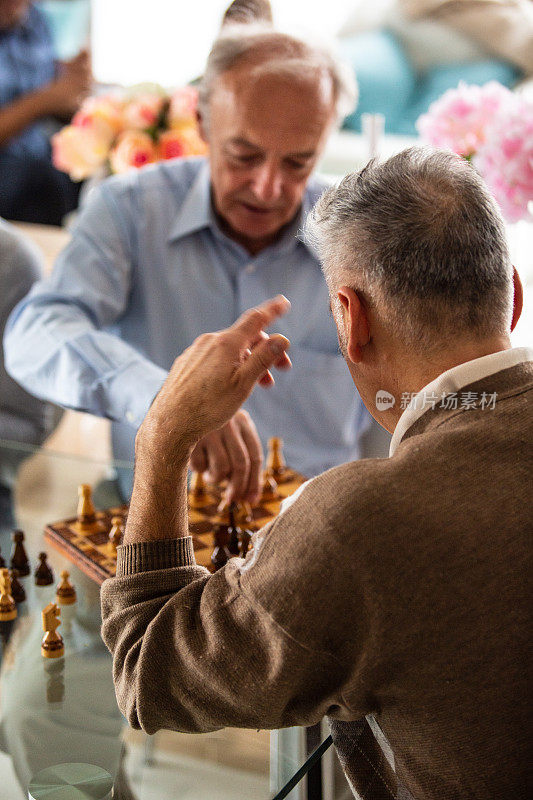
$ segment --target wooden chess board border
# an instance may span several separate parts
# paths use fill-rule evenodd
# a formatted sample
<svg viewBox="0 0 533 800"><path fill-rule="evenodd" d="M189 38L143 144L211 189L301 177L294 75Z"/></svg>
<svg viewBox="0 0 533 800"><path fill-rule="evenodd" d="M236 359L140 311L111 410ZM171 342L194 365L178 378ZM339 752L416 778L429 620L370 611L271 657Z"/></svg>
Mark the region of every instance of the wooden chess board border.
<svg viewBox="0 0 533 800"><path fill-rule="evenodd" d="M51 545L91 579L100 585L109 577L114 577L115 572L106 568L92 558L65 535L66 530L72 538L85 539L88 548L94 550L102 561L117 561L99 549L99 545L91 541L91 533L85 534L76 529L78 521L76 516L46 525L43 536ZM256 529L276 517L282 500L291 495L307 479L288 467L278 484L278 491L275 498L260 504L264 510L269 512L268 516L262 515L257 525L252 524L252 529ZM204 550L209 547L205 537L210 536L215 523L208 517L204 522L210 521L210 529L202 534L194 530L199 523L198 517L202 516L202 508L190 508L189 512L190 532L198 550ZM96 518L111 527L111 517L116 516L127 517L128 505L96 512ZM198 562L212 569L210 561L203 553ZM220 501L221 491L216 489L216 502ZM292 490L287 491L289 484ZM272 506L278 507L275 512Z"/></svg>

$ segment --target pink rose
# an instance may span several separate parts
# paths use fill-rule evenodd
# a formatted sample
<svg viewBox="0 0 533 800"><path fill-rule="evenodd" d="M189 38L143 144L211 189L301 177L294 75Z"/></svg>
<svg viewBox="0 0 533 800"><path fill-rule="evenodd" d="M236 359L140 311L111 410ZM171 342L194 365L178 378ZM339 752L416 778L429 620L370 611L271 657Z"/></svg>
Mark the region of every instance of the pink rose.
<svg viewBox="0 0 533 800"><path fill-rule="evenodd" d="M56 168L69 174L72 179L77 181L82 180L92 175L106 160L109 147L109 140L107 135L102 135L91 127L85 127L70 125L65 127L52 137L52 159Z"/></svg>
<svg viewBox="0 0 533 800"><path fill-rule="evenodd" d="M124 110L124 120L125 128L140 130L147 130L156 126L164 107L165 99L163 96L156 94L139 94L126 103Z"/></svg>
<svg viewBox="0 0 533 800"><path fill-rule="evenodd" d="M123 102L115 96L111 95L97 97L90 97L85 100L80 108L73 118L72 123L75 127L91 128L97 132L102 138L107 137L110 145L116 135L123 130L124 125L123 116Z"/></svg>
<svg viewBox="0 0 533 800"><path fill-rule="evenodd" d="M515 102L513 93L493 80L483 86L467 85L461 82L457 88L446 91L438 100L431 104L427 112L418 119L416 126L423 140L437 147L450 149L464 157L470 157L476 152L485 140L487 126L496 115Z"/></svg>
<svg viewBox="0 0 533 800"><path fill-rule="evenodd" d="M183 126L183 124L189 125L196 120L196 113L198 101L198 91L189 85L176 90L171 97L168 112L168 124L170 128L178 128Z"/></svg>
<svg viewBox="0 0 533 800"><path fill-rule="evenodd" d="M158 140L158 150L159 158L163 160L179 157L198 155L204 155L207 151L207 147L204 141L200 137L198 132L196 126L191 125L177 130L171 130L161 133Z"/></svg>
<svg viewBox="0 0 533 800"><path fill-rule="evenodd" d="M119 135L118 139L109 156L111 168L114 173L122 173L142 167L156 160L156 149L152 140L148 134L141 131L126 131Z"/></svg>

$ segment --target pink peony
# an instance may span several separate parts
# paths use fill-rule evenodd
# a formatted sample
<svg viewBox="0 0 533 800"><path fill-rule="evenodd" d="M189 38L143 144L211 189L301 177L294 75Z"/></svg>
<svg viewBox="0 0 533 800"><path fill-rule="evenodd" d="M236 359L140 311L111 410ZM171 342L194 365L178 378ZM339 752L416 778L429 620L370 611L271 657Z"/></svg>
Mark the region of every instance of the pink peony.
<svg viewBox="0 0 533 800"><path fill-rule="evenodd" d="M70 125L65 127L52 137L52 159L56 168L69 174L72 179L76 181L82 180L94 174L97 170L106 160L109 148L109 137L90 127Z"/></svg>
<svg viewBox="0 0 533 800"><path fill-rule="evenodd" d="M146 165L155 161L157 157L156 149L152 140L148 134L141 131L124 131L119 137L109 156L110 164L111 168L114 173L123 173Z"/></svg>
<svg viewBox="0 0 533 800"><path fill-rule="evenodd" d="M450 149L464 157L471 157L484 142L487 126L497 114L515 103L515 95L499 83L492 81L483 86L459 84L458 88L448 90L436 101L430 105L428 112L417 120L416 126L423 140L437 147Z"/></svg>
<svg viewBox="0 0 533 800"><path fill-rule="evenodd" d="M510 222L515 222L521 219L533 220L533 100L517 96L515 104L502 115L496 116L487 127L486 138L472 161L483 177L500 206L505 218Z"/></svg>
<svg viewBox="0 0 533 800"><path fill-rule="evenodd" d="M130 101L126 103L124 110L124 120L125 128L137 130L147 130L155 127L157 124L164 107L165 102L165 97L158 94L152 94L144 93L133 97Z"/></svg>
<svg viewBox="0 0 533 800"><path fill-rule="evenodd" d="M184 125L189 125L196 120L196 113L198 101L198 95L197 90L190 86L186 86L176 90L171 97L168 112L168 123L170 128L179 128Z"/></svg>
<svg viewBox="0 0 533 800"><path fill-rule="evenodd" d="M172 130L166 131L160 134L158 142L158 150L159 158L165 160L173 158L197 155L204 155L207 151L207 146L199 135L196 126L190 125L177 130Z"/></svg>

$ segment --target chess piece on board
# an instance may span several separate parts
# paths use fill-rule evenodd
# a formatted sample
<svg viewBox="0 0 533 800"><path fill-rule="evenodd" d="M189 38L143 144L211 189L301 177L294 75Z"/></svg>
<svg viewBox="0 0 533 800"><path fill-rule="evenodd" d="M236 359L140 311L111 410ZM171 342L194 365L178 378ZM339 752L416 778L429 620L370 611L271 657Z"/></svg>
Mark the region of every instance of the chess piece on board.
<svg viewBox="0 0 533 800"><path fill-rule="evenodd" d="M202 506L208 498L208 494L204 478L202 472L192 472L191 476L189 496L190 504L192 508Z"/></svg>
<svg viewBox="0 0 533 800"><path fill-rule="evenodd" d="M69 580L69 573L66 569L61 572L61 580L56 589L56 603L59 605L70 605L76 602L76 590Z"/></svg>
<svg viewBox="0 0 533 800"><path fill-rule="evenodd" d="M10 567L18 570L20 576L24 577L30 574L30 566L26 551L24 547L24 533L20 530L15 530L12 535L13 545L10 561Z"/></svg>
<svg viewBox="0 0 533 800"><path fill-rule="evenodd" d="M269 439L268 446L267 467L266 471L268 476L272 477L277 481L282 476L286 469L286 466L282 451L283 441L280 437L273 437Z"/></svg>
<svg viewBox="0 0 533 800"><path fill-rule="evenodd" d="M262 490L261 500L267 502L276 499L277 495L277 484L273 477L265 473L265 475Z"/></svg>
<svg viewBox="0 0 533 800"><path fill-rule="evenodd" d="M47 555L44 551L39 553L39 560L40 562L34 573L35 585L40 586L46 586L52 584L54 580L53 572L47 562Z"/></svg>
<svg viewBox="0 0 533 800"><path fill-rule="evenodd" d="M121 544L124 532L123 518L117 516L112 518L112 526L110 530L108 538L112 549L115 556L117 552L117 547Z"/></svg>
<svg viewBox="0 0 533 800"><path fill-rule="evenodd" d="M217 570L224 566L231 557L228 547L229 537L228 530L228 526L224 525L216 525L214 532L215 547L211 556L211 560L216 570Z"/></svg>
<svg viewBox="0 0 533 800"><path fill-rule="evenodd" d="M16 603L11 594L11 580L8 568L2 568L0 571L0 621L6 621L13 620L17 615Z"/></svg>
<svg viewBox="0 0 533 800"><path fill-rule="evenodd" d="M64 646L62 637L57 632L57 627L61 624L59 607L54 603L50 603L42 610L42 621L43 629L45 633L42 639L41 646L41 654L46 658L58 658L64 655Z"/></svg>
<svg viewBox="0 0 533 800"><path fill-rule="evenodd" d="M88 484L81 484L78 488L78 497L77 520L73 526L83 533L93 533L102 530L102 524L97 520L95 508L92 499L92 487Z"/></svg>
<svg viewBox="0 0 533 800"><path fill-rule="evenodd" d="M245 558L249 548L252 535L251 531L244 529L240 531L239 546L239 555L241 558Z"/></svg>
<svg viewBox="0 0 533 800"><path fill-rule="evenodd" d="M11 584L11 594L13 598L17 604L25 601L26 597L26 593L23 585L19 579L19 573L17 569L10 570Z"/></svg>
<svg viewBox="0 0 533 800"><path fill-rule="evenodd" d="M229 524L227 527L227 534L228 538L227 547L231 555L238 555L239 551L239 538L241 531L236 522L237 505L233 502L229 508Z"/></svg>

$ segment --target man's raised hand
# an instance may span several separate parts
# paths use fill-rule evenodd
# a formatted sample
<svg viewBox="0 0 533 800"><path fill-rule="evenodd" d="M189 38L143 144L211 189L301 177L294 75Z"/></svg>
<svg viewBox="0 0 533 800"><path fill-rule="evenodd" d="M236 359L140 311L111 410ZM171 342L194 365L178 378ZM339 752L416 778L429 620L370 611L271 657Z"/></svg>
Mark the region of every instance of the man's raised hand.
<svg viewBox="0 0 533 800"><path fill-rule="evenodd" d="M270 368L289 369L291 364L286 352L290 342L280 334L266 335L265 328L290 309L290 302L280 295L243 314L230 328L214 333L203 334L176 359L161 390L155 399L139 431L138 444L149 448L153 455L157 450L164 459L191 452L199 441L231 420L257 383L267 387L275 382Z"/></svg>

